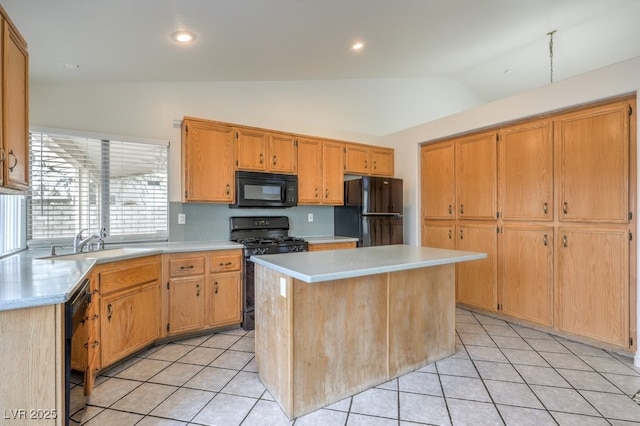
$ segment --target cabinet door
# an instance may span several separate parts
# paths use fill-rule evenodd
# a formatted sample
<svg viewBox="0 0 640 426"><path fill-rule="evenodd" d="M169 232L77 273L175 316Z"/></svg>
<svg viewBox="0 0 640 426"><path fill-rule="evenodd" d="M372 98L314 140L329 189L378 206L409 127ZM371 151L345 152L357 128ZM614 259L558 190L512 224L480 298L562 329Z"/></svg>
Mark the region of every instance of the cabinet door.
<svg viewBox="0 0 640 426"><path fill-rule="evenodd" d="M234 198L234 178L232 129L229 127L185 120L183 124L182 146L183 178L183 190L184 201L196 201L232 203Z"/></svg>
<svg viewBox="0 0 640 426"><path fill-rule="evenodd" d="M436 145L426 145L421 148L421 191L422 215L423 219L454 219L456 216L454 211L455 207L455 191L454 180L455 176L454 167L454 143L445 143Z"/></svg>
<svg viewBox="0 0 640 426"><path fill-rule="evenodd" d="M423 220L422 233L422 246L426 247L430 247L450 249L455 249L456 244L455 225L453 222L435 222Z"/></svg>
<svg viewBox="0 0 640 426"><path fill-rule="evenodd" d="M239 170L260 171L267 171L268 167L267 153L268 141L268 137L266 133L254 130L241 128L235 128L236 144L236 165Z"/></svg>
<svg viewBox="0 0 640 426"><path fill-rule="evenodd" d="M297 153L298 159L298 200L299 204L317 204L321 203L323 159L322 150L322 144L321 140L301 138L298 141Z"/></svg>
<svg viewBox="0 0 640 426"><path fill-rule="evenodd" d="M611 106L595 108L557 120L556 125L556 139L559 146L559 183L558 187L559 199L559 218L563 221L581 221L623 223L628 223L629 163L629 106L625 101Z"/></svg>
<svg viewBox="0 0 640 426"><path fill-rule="evenodd" d="M463 262L456 264L456 297L458 302L492 311L497 311L497 230L495 225L457 223L456 249L468 251L482 252L488 254L487 258L470 262Z"/></svg>
<svg viewBox="0 0 640 426"><path fill-rule="evenodd" d="M595 229L560 227L557 241L558 265L556 286L558 299L558 326L560 330L591 338L620 347L627 348L629 344L629 236L627 229Z"/></svg>
<svg viewBox="0 0 640 426"><path fill-rule="evenodd" d="M204 313L204 292L205 288L204 275L200 275L171 279L169 282L169 312L167 332L171 335L198 330L203 327Z"/></svg>
<svg viewBox="0 0 640 426"><path fill-rule="evenodd" d="M322 177L323 185L322 204L331 205L342 205L344 198L344 151L342 143L324 141L322 145Z"/></svg>
<svg viewBox="0 0 640 426"><path fill-rule="evenodd" d="M504 220L553 221L553 144L550 121L542 121L503 130L499 141L500 163L499 171L501 216Z"/></svg>
<svg viewBox="0 0 640 426"><path fill-rule="evenodd" d="M370 148L366 146L354 144L345 144L345 173L352 173L360 175L369 175L371 171L370 162Z"/></svg>
<svg viewBox="0 0 640 426"><path fill-rule="evenodd" d="M497 137L495 133L491 132L462 139L456 142L455 178L456 188L456 198L458 209L458 218L465 219L496 219L497 209Z"/></svg>
<svg viewBox="0 0 640 426"><path fill-rule="evenodd" d="M269 134L269 170L274 173L295 174L297 169L297 163L295 142L295 138L291 135L279 134Z"/></svg>
<svg viewBox="0 0 640 426"><path fill-rule="evenodd" d="M209 294L207 298L208 317L208 324L211 326L218 326L239 323L241 322L241 310L240 295L241 291L240 278L240 273L236 272L231 273L213 274L210 277L210 285L208 288Z"/></svg>
<svg viewBox="0 0 640 426"><path fill-rule="evenodd" d="M371 148L371 157L372 167L371 174L378 176L387 176L392 177L394 174L394 149Z"/></svg>
<svg viewBox="0 0 640 426"><path fill-rule="evenodd" d="M546 326L553 326L553 227L504 226L500 235L500 256L502 292L501 307L503 313L538 324Z"/></svg>
<svg viewBox="0 0 640 426"><path fill-rule="evenodd" d="M29 165L28 156L28 95L27 91L28 77L28 56L26 47L20 37L8 23L4 21L4 40L3 49L4 59L3 98L3 118L2 122L3 132L2 138L4 143L4 167L6 174L5 186L16 189L28 189L28 169Z"/></svg>
<svg viewBox="0 0 640 426"><path fill-rule="evenodd" d="M160 293L159 282L155 282L125 291L115 293L101 298L101 311L100 316L101 338L100 346L101 351L102 369L152 343L159 337L160 321Z"/></svg>

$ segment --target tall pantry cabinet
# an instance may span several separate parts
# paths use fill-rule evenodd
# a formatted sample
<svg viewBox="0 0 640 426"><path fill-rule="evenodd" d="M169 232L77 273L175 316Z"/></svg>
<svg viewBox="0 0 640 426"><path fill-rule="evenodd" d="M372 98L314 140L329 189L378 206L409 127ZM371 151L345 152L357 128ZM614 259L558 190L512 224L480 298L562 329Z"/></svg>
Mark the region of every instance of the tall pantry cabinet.
<svg viewBox="0 0 640 426"><path fill-rule="evenodd" d="M496 313L564 334L625 349L634 349L636 280L635 243L636 143L635 97L626 97L577 109L526 120L493 129L425 145L421 149L422 245L487 252L486 264L470 262L457 268L456 295L459 303L473 308Z"/></svg>

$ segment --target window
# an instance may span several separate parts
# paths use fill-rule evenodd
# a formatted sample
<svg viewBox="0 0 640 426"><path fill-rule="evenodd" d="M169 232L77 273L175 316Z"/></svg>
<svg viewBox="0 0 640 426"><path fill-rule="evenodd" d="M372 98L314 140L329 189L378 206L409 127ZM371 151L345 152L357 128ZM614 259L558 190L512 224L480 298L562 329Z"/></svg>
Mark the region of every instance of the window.
<svg viewBox="0 0 640 426"><path fill-rule="evenodd" d="M142 141L131 138L100 137L81 135L71 131L52 131L43 130L30 132L30 191L27 203L27 237L30 242L48 243L72 238L80 229L87 229L89 233L94 233L104 227L108 235L106 242L157 240L166 240L168 236L168 142Z"/></svg>

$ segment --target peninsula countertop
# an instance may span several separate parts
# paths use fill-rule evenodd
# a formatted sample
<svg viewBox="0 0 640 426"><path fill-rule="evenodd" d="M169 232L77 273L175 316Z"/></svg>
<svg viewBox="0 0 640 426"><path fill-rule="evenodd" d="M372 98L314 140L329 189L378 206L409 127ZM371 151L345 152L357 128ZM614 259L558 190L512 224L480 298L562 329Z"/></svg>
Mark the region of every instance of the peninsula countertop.
<svg viewBox="0 0 640 426"><path fill-rule="evenodd" d="M482 259L488 257L486 253L453 250L405 245L389 245L387 246L364 247L351 249L266 255L252 256L251 260L258 264L268 267L284 274L308 283L314 283L419 268Z"/></svg>
<svg viewBox="0 0 640 426"><path fill-rule="evenodd" d="M85 253L79 256L74 254L49 257L49 249L33 249L25 250L0 258L0 311L64 303L68 300L96 264L104 263L157 254L234 249L241 249L243 245L229 241L211 241L207 242L186 242L141 244L129 245L127 250L114 249Z"/></svg>

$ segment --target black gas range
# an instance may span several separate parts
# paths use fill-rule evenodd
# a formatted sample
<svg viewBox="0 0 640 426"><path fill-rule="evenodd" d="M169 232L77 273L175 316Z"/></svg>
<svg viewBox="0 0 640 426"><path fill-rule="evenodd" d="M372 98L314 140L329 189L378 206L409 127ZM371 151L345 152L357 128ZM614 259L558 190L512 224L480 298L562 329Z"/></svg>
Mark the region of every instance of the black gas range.
<svg viewBox="0 0 640 426"><path fill-rule="evenodd" d="M264 255L308 251L308 242L301 238L289 236L289 218L285 216L240 216L230 218L230 240L243 244L244 267L243 271L243 318L242 327L246 330L253 330L255 326L255 282L254 263L249 259L253 255Z"/></svg>

